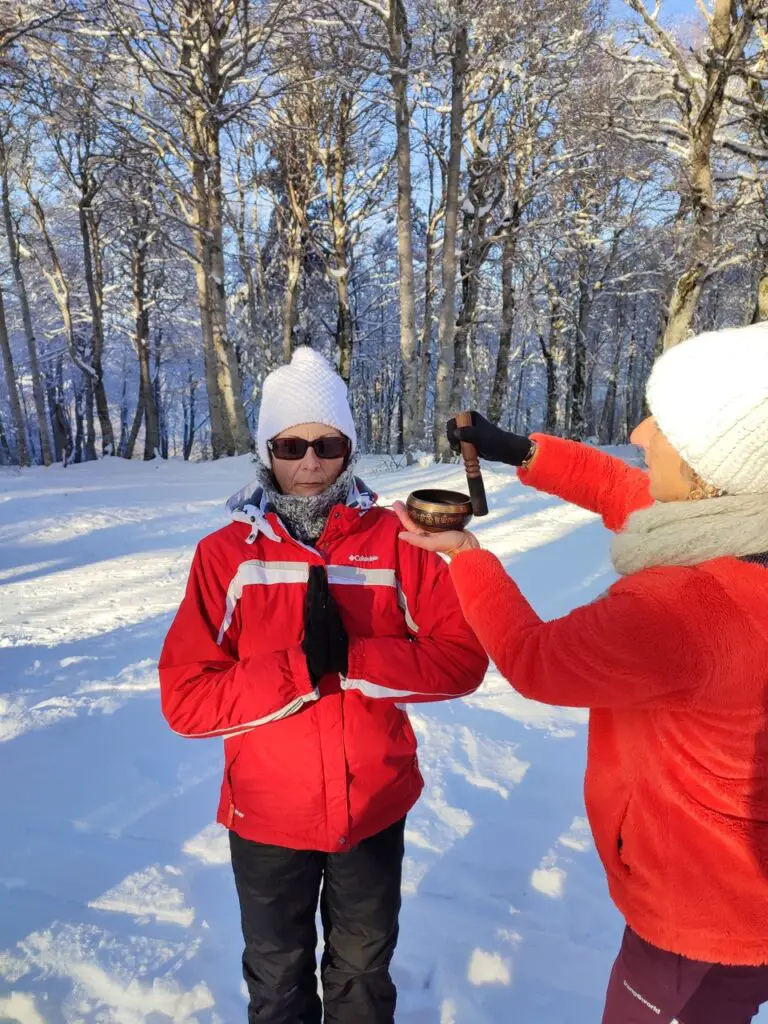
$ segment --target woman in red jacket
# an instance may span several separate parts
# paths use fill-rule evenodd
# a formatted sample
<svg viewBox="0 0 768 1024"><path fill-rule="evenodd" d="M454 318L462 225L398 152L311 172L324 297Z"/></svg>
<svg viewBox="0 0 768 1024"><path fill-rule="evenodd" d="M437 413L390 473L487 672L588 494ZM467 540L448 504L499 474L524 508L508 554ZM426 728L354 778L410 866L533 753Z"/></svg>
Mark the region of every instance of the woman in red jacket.
<svg viewBox="0 0 768 1024"><path fill-rule="evenodd" d="M398 544L399 521L392 512L376 508L375 498L352 473L355 431L344 383L317 352L299 347L290 364L267 376L262 395L257 440L262 466L259 486L231 501L233 522L199 543L185 596L166 640L159 664L163 712L172 728L185 737L224 737L225 768L218 819L228 830L245 940L243 967L250 995L250 1024L319 1024L323 1012L316 985L316 913L319 899L325 940L322 968L324 1019L329 1024L393 1024L396 993L388 970L397 939L405 816L422 792L415 737L402 704L452 698L474 691L485 674L488 660L463 617L445 565L436 555Z"/></svg>
<svg viewBox="0 0 768 1024"><path fill-rule="evenodd" d="M647 389L651 417L632 436L646 452L648 474L589 447L540 435L530 439L507 434L476 415L473 428L448 427L451 441L473 440L484 457L520 466L520 481L601 514L607 526L618 533L611 550L620 578L602 598L555 621L542 622L493 554L483 550L469 533L424 537L400 507L407 542L452 555L451 576L468 621L504 676L526 697L550 704L591 708L585 803L612 897L629 925L609 985L603 1024L747 1024L768 994L768 325L701 335L664 354L655 367Z"/></svg>

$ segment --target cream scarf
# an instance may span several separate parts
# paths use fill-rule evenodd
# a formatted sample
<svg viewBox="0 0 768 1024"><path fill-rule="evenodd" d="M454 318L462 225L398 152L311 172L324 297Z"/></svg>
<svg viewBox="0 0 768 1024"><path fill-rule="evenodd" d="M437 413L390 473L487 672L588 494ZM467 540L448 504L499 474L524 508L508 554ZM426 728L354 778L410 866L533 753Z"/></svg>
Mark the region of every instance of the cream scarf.
<svg viewBox="0 0 768 1024"><path fill-rule="evenodd" d="M620 575L627 575L652 567L672 565L691 566L714 558L726 556L742 557L768 552L768 494L725 496L698 501L657 503L630 516L623 532L614 537L611 549L613 566Z"/></svg>

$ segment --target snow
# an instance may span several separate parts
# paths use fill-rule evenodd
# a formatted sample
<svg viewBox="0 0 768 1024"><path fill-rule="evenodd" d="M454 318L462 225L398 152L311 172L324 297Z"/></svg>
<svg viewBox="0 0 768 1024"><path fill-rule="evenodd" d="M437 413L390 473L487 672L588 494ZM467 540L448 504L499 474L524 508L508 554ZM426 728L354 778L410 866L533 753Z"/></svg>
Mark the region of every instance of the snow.
<svg viewBox="0 0 768 1024"><path fill-rule="evenodd" d="M0 470L0 744L0 818L5 839L0 848L0 1019L30 1024L233 1024L246 1016L239 964L241 937L225 832L212 822L220 783L221 749L216 741L186 741L173 735L160 717L154 661L181 594L196 539L224 522L223 501L253 475L248 458L208 464L103 462L64 469ZM590 837L582 801L586 713L577 709L549 708L524 700L492 670L483 689L463 702L418 706L411 713L427 787L408 822L401 940L394 968L400 992L398 1024L594 1024L621 932ZM522 488L505 467L489 467L485 477L492 513L476 531L504 560L542 615L553 617L598 595L612 579L604 531L594 517ZM367 460L362 470L387 504L418 486L462 486L458 467L420 465L391 472L391 460Z"/></svg>

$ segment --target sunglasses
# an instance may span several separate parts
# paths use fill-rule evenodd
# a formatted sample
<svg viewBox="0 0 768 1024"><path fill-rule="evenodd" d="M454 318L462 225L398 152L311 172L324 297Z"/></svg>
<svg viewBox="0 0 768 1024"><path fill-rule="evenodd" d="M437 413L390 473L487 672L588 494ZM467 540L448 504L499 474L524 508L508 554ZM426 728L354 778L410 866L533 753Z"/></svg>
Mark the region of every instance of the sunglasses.
<svg viewBox="0 0 768 1024"><path fill-rule="evenodd" d="M314 450L317 457L324 460L331 460L343 458L349 455L351 444L348 438L340 436L321 437L311 441L297 437L275 438L267 442L268 448L273 457L282 460L290 460L294 461L303 459L310 447Z"/></svg>

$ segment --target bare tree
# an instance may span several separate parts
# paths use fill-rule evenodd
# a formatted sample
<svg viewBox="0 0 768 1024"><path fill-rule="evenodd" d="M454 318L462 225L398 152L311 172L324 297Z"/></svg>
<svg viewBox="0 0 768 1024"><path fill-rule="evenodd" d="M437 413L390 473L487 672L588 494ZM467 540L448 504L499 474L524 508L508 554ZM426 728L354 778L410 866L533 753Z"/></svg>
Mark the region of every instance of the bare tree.
<svg viewBox="0 0 768 1024"><path fill-rule="evenodd" d="M123 104L126 114L139 119L146 142L153 146L165 170L167 183L172 187L177 213L194 236L192 257L195 264L214 457L248 450L251 442L242 399L240 376L234 350L228 334L224 252L224 206L222 176L222 133L228 124L246 115L264 95L271 68L267 53L286 4L260 7L248 0L142 0L107 0L105 7L109 20L135 65L139 83L148 83L152 92L140 87L138 96Z"/></svg>
<svg viewBox="0 0 768 1024"><path fill-rule="evenodd" d="M41 109L44 134L56 155L75 202L82 252L83 272L88 298L91 336L88 359L101 436L102 452L115 455L116 449L104 377L103 363L105 346L103 260L101 229L102 209L99 201L105 178L109 143L105 136L106 126L99 114L97 98L108 89L112 65L109 48L98 50L84 49L70 40L60 59L55 60L58 73L38 75L33 101Z"/></svg>
<svg viewBox="0 0 768 1024"><path fill-rule="evenodd" d="M435 275L435 257L438 244L438 229L445 216L447 192L447 168L441 152L442 138L445 131L445 113L435 118L427 107L424 112L424 126L422 134L424 140L428 195L427 209L424 213L423 265L424 305L419 357L418 421L424 425L427 433L426 405L432 366L432 351L433 311L437 294ZM439 174L439 190L436 180ZM435 421L433 416L433 434Z"/></svg>
<svg viewBox="0 0 768 1024"><path fill-rule="evenodd" d="M302 268L310 243L309 208L319 197L319 148L318 131L322 102L320 97L321 85L310 48L305 46L301 60L283 75L284 92L270 114L270 154L274 163L273 192L285 257L285 285L283 307L282 338L283 360L288 361L299 340L296 336L298 318Z"/></svg>
<svg viewBox="0 0 768 1024"><path fill-rule="evenodd" d="M24 466L30 465L26 437L26 427L19 394L7 325L3 295L0 286L0 350L2 356L6 381L7 392L15 431L19 465Z"/></svg>
<svg viewBox="0 0 768 1024"><path fill-rule="evenodd" d="M95 370L91 364L92 346L76 321L73 310L72 290L54 234L51 230L45 211L32 179L31 169L26 166L21 169L21 183L27 195L31 216L37 232L37 237L34 241L29 234L23 239L29 252L48 283L58 308L69 353L73 363L83 375L82 405L78 410L79 417L83 417L87 427L84 450L88 459L96 459L95 434L93 427L93 406Z"/></svg>
<svg viewBox="0 0 768 1024"><path fill-rule="evenodd" d="M410 67L413 43L407 0L319 0L319 10L347 32L351 41L357 45L362 53L375 54L383 61L385 72L389 80L394 121L396 178L397 240L399 277L400 348L402 383L402 443L407 452L413 450L422 428L418 421L419 363L419 345L416 320L416 280L414 264L412 156L411 151L411 130ZM360 12L366 24L360 25Z"/></svg>
<svg viewBox="0 0 768 1024"><path fill-rule="evenodd" d="M139 390L132 426L121 454L128 459L132 458L140 427L144 425L144 460L153 459L160 449L160 427L156 392L153 386L150 362L151 320L154 286L151 259L153 244L158 231L158 220L151 182L147 175L140 173L134 168L126 173L121 182L128 196L126 216L127 224L123 239L129 264L132 302L133 340L138 361L139 377Z"/></svg>
<svg viewBox="0 0 768 1024"><path fill-rule="evenodd" d="M44 376L41 371L31 308L21 257L18 224L13 212L10 191L10 153L6 142L9 132L0 128L0 188L2 195L3 220L15 285L16 294L20 305L29 361L37 423L41 441L42 456L44 465L50 465L53 460L46 404Z"/></svg>
<svg viewBox="0 0 768 1024"><path fill-rule="evenodd" d="M766 14L764 0L714 0L711 10L699 3L699 9L706 21L706 39L693 55L660 23L661 3L657 1L652 11L644 0L624 0L642 21L619 53L626 66L626 103L632 123L618 127L619 132L634 140L644 140L667 149L679 157L685 176L684 204L690 209L691 227L687 264L672 293L663 344L666 349L679 343L689 334L703 284L715 265L716 198L713 183L713 160L729 82L740 70L756 19ZM738 140L729 143L739 149Z"/></svg>
<svg viewBox="0 0 768 1024"><path fill-rule="evenodd" d="M0 9L0 71L11 71L11 78L15 78L17 70L13 55L14 47L58 21L68 13L70 6L69 0L26 0ZM51 454L34 335L29 317L29 309L19 269L18 248L10 212L8 180L7 150L2 137L6 128L4 124L0 129L0 163L2 167L2 192L4 221L17 290L21 281L20 297L33 381L34 394L45 464L51 464ZM29 461L26 439L26 430L15 373L2 296L0 291L0 340L10 403L16 432L20 465L28 465Z"/></svg>
<svg viewBox="0 0 768 1024"><path fill-rule="evenodd" d="M439 317L438 362L436 386L434 426L435 454L442 460L449 460L452 456L443 425L450 414L454 375L455 359L457 247L460 200L460 180L464 130L465 85L468 68L468 26L460 21L460 1L458 16L451 40L451 95L448 150L445 191L443 249L441 273L442 283L442 298Z"/></svg>
<svg viewBox="0 0 768 1024"><path fill-rule="evenodd" d="M337 304L334 343L340 373L348 384L351 379L357 327L352 304L352 280L354 269L354 254L367 219L379 206L382 200L382 187L388 181L392 155L383 151L380 106L365 96L363 87L368 72L354 68L353 54L347 45L332 45L327 64L319 138L319 159L325 185L325 204L327 223L324 217L309 234L336 293ZM342 67L348 68L341 82L335 82L329 72Z"/></svg>
<svg viewBox="0 0 768 1024"><path fill-rule="evenodd" d="M19 42L24 40L67 18L70 14L74 14L74 4L69 0L17 0L12 4L7 4L0 12L0 61L6 60L12 47Z"/></svg>

